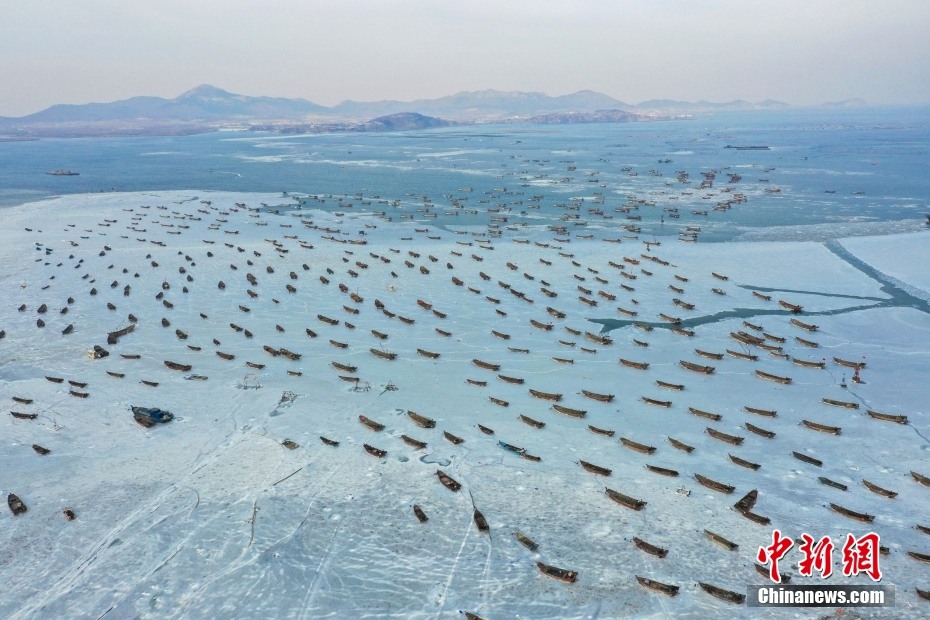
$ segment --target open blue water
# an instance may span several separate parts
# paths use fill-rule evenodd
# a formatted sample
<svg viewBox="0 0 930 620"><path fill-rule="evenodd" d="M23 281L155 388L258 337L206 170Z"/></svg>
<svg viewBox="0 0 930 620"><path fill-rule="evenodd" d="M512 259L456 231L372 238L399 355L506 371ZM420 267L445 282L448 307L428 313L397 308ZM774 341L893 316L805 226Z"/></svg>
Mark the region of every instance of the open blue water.
<svg viewBox="0 0 930 620"><path fill-rule="evenodd" d="M488 125L414 132L288 136L232 132L173 137L67 139L0 143L0 206L8 206L59 194L189 188L207 190L282 192L282 204L294 203L289 194L349 196L312 207L383 211L375 197L400 202L392 218L404 213L414 220L423 219L423 196L430 198L435 224L486 224L491 216L507 210L508 225L546 223L567 214L562 206L584 197L576 214L609 237L627 217L614 211L633 196L656 204L637 211L643 236L672 236L687 226L702 226L701 241L722 241L771 227L796 227L793 238L804 238L806 226L821 236L835 224L838 235L856 234L856 223L869 224L861 233L883 230L874 226L888 223L893 231L923 226L930 198L930 108L891 109L805 110L723 114L686 120L639 123L550 126ZM719 191L724 188L747 195L748 201L722 213L712 207L729 196ZM719 170L711 190L698 190L702 172ZM81 176L55 177L44 173L61 167L79 171ZM727 145L766 145L770 150L728 150ZM588 214L587 208L598 208L615 219L609 222ZM676 181L678 171L688 172L689 184ZM738 173L743 179L729 185L728 173ZM678 208L678 218L670 218L668 209ZM462 207L450 209L454 196Z"/></svg>

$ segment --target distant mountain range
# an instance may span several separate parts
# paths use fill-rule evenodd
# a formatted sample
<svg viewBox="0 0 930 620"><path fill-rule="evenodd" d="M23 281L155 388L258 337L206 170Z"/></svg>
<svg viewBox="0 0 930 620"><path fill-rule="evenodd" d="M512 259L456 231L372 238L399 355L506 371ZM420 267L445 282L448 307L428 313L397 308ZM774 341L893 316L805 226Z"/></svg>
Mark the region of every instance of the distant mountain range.
<svg viewBox="0 0 930 620"><path fill-rule="evenodd" d="M632 105L590 90L554 97L536 92L508 92L492 90L462 92L441 98L411 101L343 102L330 108L302 99L244 96L207 85L201 85L173 99L142 96L114 102L73 105L59 104L30 115L16 118L0 118L0 132L9 137L88 135L118 135L194 133L226 128L295 131L393 131L482 122L586 123L593 122L631 122L718 111L779 109L789 107L786 103L770 100L761 102L733 101L724 103L653 100ZM849 102L839 102L831 105L844 106Z"/></svg>

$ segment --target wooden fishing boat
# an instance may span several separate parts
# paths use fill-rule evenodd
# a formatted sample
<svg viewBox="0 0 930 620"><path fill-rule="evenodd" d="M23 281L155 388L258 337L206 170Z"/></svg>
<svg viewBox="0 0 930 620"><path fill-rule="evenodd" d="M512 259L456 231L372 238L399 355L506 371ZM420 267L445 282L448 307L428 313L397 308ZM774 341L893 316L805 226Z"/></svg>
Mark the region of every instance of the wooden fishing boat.
<svg viewBox="0 0 930 620"><path fill-rule="evenodd" d="M167 360L165 360L164 365L170 369L175 370L182 371L186 372L191 370L192 365L188 364L183 364Z"/></svg>
<svg viewBox="0 0 930 620"><path fill-rule="evenodd" d="M930 527L918 524L914 526L918 531L922 532L922 533L930 535Z"/></svg>
<svg viewBox="0 0 930 620"><path fill-rule="evenodd" d="M771 579L772 577L771 569L769 567L758 564L752 564L756 567L756 572L758 573L767 579ZM791 575L788 573L780 573L781 581L777 582L782 584L791 583Z"/></svg>
<svg viewBox="0 0 930 620"><path fill-rule="evenodd" d="M567 583L572 583L576 581L577 577L577 572L548 565L538 561L536 563L540 571L545 575Z"/></svg>
<svg viewBox="0 0 930 620"><path fill-rule="evenodd" d="M791 358L792 363L799 366L811 368L824 369L825 367L825 362L821 361L817 362L813 361L803 360L796 357Z"/></svg>
<svg viewBox="0 0 930 620"><path fill-rule="evenodd" d="M126 374L122 373L113 371L106 371L107 374L112 377L117 378L124 378Z"/></svg>
<svg viewBox="0 0 930 620"><path fill-rule="evenodd" d="M428 521L428 517L419 505L414 504L412 508L414 513L418 520L422 523Z"/></svg>
<svg viewBox="0 0 930 620"><path fill-rule="evenodd" d="M752 521L761 525L768 525L772 522L770 518L747 510L748 511L741 511L740 515Z"/></svg>
<svg viewBox="0 0 930 620"><path fill-rule="evenodd" d="M402 322L409 325L410 324L414 324L416 320L399 315L397 315L397 318Z"/></svg>
<svg viewBox="0 0 930 620"><path fill-rule="evenodd" d="M760 370L756 370L755 375L760 378L778 383L785 384L789 384L793 381L790 377L784 376L780 376L765 372Z"/></svg>
<svg viewBox="0 0 930 620"><path fill-rule="evenodd" d="M823 462L820 460L802 453L793 450L792 455L799 460L819 467L823 467Z"/></svg>
<svg viewBox="0 0 930 620"><path fill-rule="evenodd" d="M860 407L859 403L846 401L842 401L828 398L822 398L820 402L833 406L852 409L857 409Z"/></svg>
<svg viewBox="0 0 930 620"><path fill-rule="evenodd" d="M740 352L728 349L726 349L726 353L733 357L750 361L757 361L758 357L757 355Z"/></svg>
<svg viewBox="0 0 930 620"><path fill-rule="evenodd" d="M806 427L816 431L836 435L841 434L841 427L830 426L813 422L805 419L802 419L801 424Z"/></svg>
<svg viewBox="0 0 930 620"><path fill-rule="evenodd" d="M443 437L451 443L457 445L463 443L464 439L446 431L443 431Z"/></svg>
<svg viewBox="0 0 930 620"><path fill-rule="evenodd" d="M508 347L508 350L512 352L527 354L530 352L529 349L524 348Z"/></svg>
<svg viewBox="0 0 930 620"><path fill-rule="evenodd" d="M689 337L693 337L695 335L694 331L675 326L670 328L672 332L677 334Z"/></svg>
<svg viewBox="0 0 930 620"><path fill-rule="evenodd" d="M730 332L730 337L742 343L753 345L759 345L764 343L764 338L759 337L741 330L734 332Z"/></svg>
<svg viewBox="0 0 930 620"><path fill-rule="evenodd" d="M407 444L417 449L423 449L427 447L427 443L422 441L417 440L405 434L403 434L399 437Z"/></svg>
<svg viewBox="0 0 930 620"><path fill-rule="evenodd" d="M308 328L305 328L305 332L308 337L312 338L316 338L318 335L316 332Z"/></svg>
<svg viewBox="0 0 930 620"><path fill-rule="evenodd" d="M901 424L908 424L908 417L905 415L897 415L882 413L872 410L867 410L867 414L874 419Z"/></svg>
<svg viewBox="0 0 930 620"><path fill-rule="evenodd" d="M627 315L625 316L636 317L638 314L638 312L621 307L617 307L617 310L622 314Z"/></svg>
<svg viewBox="0 0 930 620"><path fill-rule="evenodd" d="M711 374L715 372L715 367L696 364L692 362L684 360L680 360L679 363L685 369L704 374Z"/></svg>
<svg viewBox="0 0 930 620"><path fill-rule="evenodd" d="M709 427L706 427L706 432L712 437L721 441L734 445L741 445L744 440L743 437L728 434Z"/></svg>
<svg viewBox="0 0 930 620"><path fill-rule="evenodd" d="M574 360L569 358L565 358L553 357L552 359L557 362L559 363L568 364L573 364Z"/></svg>
<svg viewBox="0 0 930 620"><path fill-rule="evenodd" d="M248 367L258 369L263 369L265 366L265 364L261 364L252 362L247 360L246 364Z"/></svg>
<svg viewBox="0 0 930 620"><path fill-rule="evenodd" d="M33 403L33 399L15 396L11 396L12 400L17 403L22 404L29 404Z"/></svg>
<svg viewBox="0 0 930 620"><path fill-rule="evenodd" d="M216 355L225 360L232 360L236 357L235 356L234 354L227 353L220 351L216 351Z"/></svg>
<svg viewBox="0 0 930 620"><path fill-rule="evenodd" d="M559 402L562 398L562 394L558 393L552 393L544 392L530 388L529 391L530 395L540 399Z"/></svg>
<svg viewBox="0 0 930 620"><path fill-rule="evenodd" d="M822 476L818 477L818 481L822 484L845 492L848 491L847 485L837 482Z"/></svg>
<svg viewBox="0 0 930 620"><path fill-rule="evenodd" d="M358 418L361 423L370 429L374 431L379 432L383 430L385 426L363 415L359 415Z"/></svg>
<svg viewBox="0 0 930 620"><path fill-rule="evenodd" d="M447 331L439 328L435 328L436 333L444 337L451 337L452 333Z"/></svg>
<svg viewBox="0 0 930 620"><path fill-rule="evenodd" d="M585 417L587 412L586 410L575 409L556 404L553 404L553 409L558 412L572 417L581 418Z"/></svg>
<svg viewBox="0 0 930 620"><path fill-rule="evenodd" d="M752 462L734 455L728 453L728 456L732 462L740 466L753 470L758 470L761 466L760 464Z"/></svg>
<svg viewBox="0 0 930 620"><path fill-rule="evenodd" d="M436 424L434 420L431 419L409 410L408 409L407 414L411 419L414 423L423 428L434 428Z"/></svg>
<svg viewBox="0 0 930 620"><path fill-rule="evenodd" d="M757 291L753 291L752 294L759 299L763 300L764 301L769 301L772 299L771 296L763 294Z"/></svg>
<svg viewBox="0 0 930 620"><path fill-rule="evenodd" d="M494 433L493 429L490 428L482 425L481 424L477 424L477 426L482 433L489 435L493 435Z"/></svg>
<svg viewBox="0 0 930 620"><path fill-rule="evenodd" d="M482 381L469 378L465 380L468 383L475 386L484 387L487 385L487 381Z"/></svg>
<svg viewBox="0 0 930 620"><path fill-rule="evenodd" d="M53 383L61 383L65 380L64 379L59 377L45 376L45 378L49 381Z"/></svg>
<svg viewBox="0 0 930 620"><path fill-rule="evenodd" d="M387 452L385 450L379 449L370 445L366 443L362 445L367 453L378 458L382 458L386 456Z"/></svg>
<svg viewBox="0 0 930 620"><path fill-rule="evenodd" d="M693 452L694 447L687 444L671 437L666 438L672 446L679 450L689 453Z"/></svg>
<svg viewBox="0 0 930 620"><path fill-rule="evenodd" d="M538 321L534 319L530 319L530 324L535 327L547 331L551 331L553 327L553 323L543 323Z"/></svg>
<svg viewBox="0 0 930 620"><path fill-rule="evenodd" d="M650 325L643 323L634 323L634 327L643 331L647 332L651 332L654 328Z"/></svg>
<svg viewBox="0 0 930 620"><path fill-rule="evenodd" d="M723 415L710 412L693 407L688 407L689 412L696 416L715 421L720 421Z"/></svg>
<svg viewBox="0 0 930 620"><path fill-rule="evenodd" d="M672 597L678 594L679 586L668 584L637 575L636 578L639 584L649 589L666 595Z"/></svg>
<svg viewBox="0 0 930 620"><path fill-rule="evenodd" d="M758 498L758 492L755 488L748 492L739 500L733 506L737 511L741 512L750 511L754 506Z"/></svg>
<svg viewBox="0 0 930 620"><path fill-rule="evenodd" d="M735 604L743 604L745 600L745 595L740 593L735 592L710 584L702 582L698 582L698 584L704 591L718 599Z"/></svg>
<svg viewBox="0 0 930 620"><path fill-rule="evenodd" d="M908 551L907 555L916 560L927 563L930 563L930 554L926 554L913 551Z"/></svg>
<svg viewBox="0 0 930 620"><path fill-rule="evenodd" d="M807 331L813 332L818 330L819 328L817 325L803 322L795 318L790 319L791 324Z"/></svg>
<svg viewBox="0 0 930 620"><path fill-rule="evenodd" d="M656 466L650 464L646 464L645 467L648 471L661 475L668 477L678 477L679 473L677 470Z"/></svg>
<svg viewBox="0 0 930 620"><path fill-rule="evenodd" d="M524 378L520 377L515 377L507 376L502 374L498 374L497 377L501 380L508 383L515 384L524 384Z"/></svg>
<svg viewBox="0 0 930 620"><path fill-rule="evenodd" d="M596 400L600 402L611 402L614 398L614 394L605 394L593 392L588 390L582 389L581 391L582 395L591 399Z"/></svg>
<svg viewBox="0 0 930 620"><path fill-rule="evenodd" d="M794 313L798 313L802 312L803 308L801 305L793 304L788 302L784 300L779 300L778 303L780 306Z"/></svg>
<svg viewBox="0 0 930 620"><path fill-rule="evenodd" d="M638 511L643 509L647 505L646 501L637 499L621 493L609 488L605 488L605 492L613 501L626 507Z"/></svg>
<svg viewBox="0 0 930 620"><path fill-rule="evenodd" d="M612 470L607 468L596 465L583 460L578 460L579 464L586 470L593 473L604 476L610 476L612 471Z"/></svg>
<svg viewBox="0 0 930 620"><path fill-rule="evenodd" d="M665 558L668 552L668 550L649 543L638 537L633 537L632 539L635 546L639 549L653 556L661 558Z"/></svg>
<svg viewBox="0 0 930 620"><path fill-rule="evenodd" d="M9 411L13 417L18 419L33 420L37 418L38 414L33 413L29 413L14 411Z"/></svg>
<svg viewBox="0 0 930 620"><path fill-rule="evenodd" d="M436 352L432 352L419 348L416 349L418 354L429 359L436 359L440 357L440 353Z"/></svg>
<svg viewBox="0 0 930 620"><path fill-rule="evenodd" d="M734 491L735 487L712 479L695 472L694 477L699 483L708 488L728 495Z"/></svg>
<svg viewBox="0 0 930 620"><path fill-rule="evenodd" d="M930 477L920 474L912 470L910 472L915 481L920 484L924 486L930 487Z"/></svg>
<svg viewBox="0 0 930 620"><path fill-rule="evenodd" d="M524 414L520 414L519 419L528 425L538 429L541 429L545 427L545 423L534 419Z"/></svg>
<svg viewBox="0 0 930 620"><path fill-rule="evenodd" d="M590 425L588 425L588 429L596 434L611 437L615 436L615 430L610 430L604 429Z"/></svg>
<svg viewBox="0 0 930 620"><path fill-rule="evenodd" d="M724 537L704 528L703 532L705 536L713 542L728 550L733 551L738 549L739 545L736 543L729 540Z"/></svg>
<svg viewBox="0 0 930 620"><path fill-rule="evenodd" d="M762 332L764 328L760 325L755 324L751 323L748 321L744 320L743 323L744 326L748 327L757 331Z"/></svg>
<svg viewBox="0 0 930 620"><path fill-rule="evenodd" d="M345 372L353 373L357 371L357 367L355 366L345 364L334 361L332 361L331 364L335 369Z"/></svg>
<svg viewBox="0 0 930 620"><path fill-rule="evenodd" d="M496 331L497 330L491 330L491 333L495 336L501 339L508 340L512 337L508 334Z"/></svg>
<svg viewBox="0 0 930 620"><path fill-rule="evenodd" d="M775 437L776 433L759 427L747 422L744 427L751 432L764 438L771 439Z"/></svg>
<svg viewBox="0 0 930 620"><path fill-rule="evenodd" d="M316 315L319 320L330 325L339 325L339 320L331 318L321 314Z"/></svg>
<svg viewBox="0 0 930 620"><path fill-rule="evenodd" d="M753 407L747 406L742 407L746 412L765 417L776 417L777 413L775 410L769 410Z"/></svg>
<svg viewBox="0 0 930 620"><path fill-rule="evenodd" d="M656 447L636 442L624 437L620 437L620 442L625 446L633 450L646 454L652 454L656 451Z"/></svg>
<svg viewBox="0 0 930 620"><path fill-rule="evenodd" d="M538 549L538 544L517 530L512 533L519 543L528 549L534 551Z"/></svg>
<svg viewBox="0 0 930 620"><path fill-rule="evenodd" d="M648 370L649 364L645 362L638 362L620 358L619 363L624 366L640 370Z"/></svg>
<svg viewBox="0 0 930 620"><path fill-rule="evenodd" d="M668 408L672 405L672 401L665 401L659 400L644 396L640 398L647 404Z"/></svg>
<svg viewBox="0 0 930 620"><path fill-rule="evenodd" d="M863 479L862 483L866 488L874 493L887 498L891 499L895 498L898 494L898 492L889 490L879 486L867 480Z"/></svg>
<svg viewBox="0 0 930 620"><path fill-rule="evenodd" d="M487 362L483 361L479 359L473 359L472 362L474 365L484 369L491 370L496 372L500 370L500 365Z"/></svg>
<svg viewBox="0 0 930 620"><path fill-rule="evenodd" d="M450 490L455 492L461 490L461 484L459 483L447 474L441 470L437 469L436 474L440 481L444 486Z"/></svg>
<svg viewBox="0 0 930 620"><path fill-rule="evenodd" d="M685 386L681 384L674 384L666 382L659 380L655 380L656 385L664 389L672 390L677 391L681 391L685 389Z"/></svg>
<svg viewBox="0 0 930 620"><path fill-rule="evenodd" d="M829 503L830 508L842 515L866 523L871 523L874 519L874 515L871 515L854 511L834 503Z"/></svg>
<svg viewBox="0 0 930 620"><path fill-rule="evenodd" d="M581 330L576 329L566 325L564 328L566 331L573 335L581 335Z"/></svg>
<svg viewBox="0 0 930 620"><path fill-rule="evenodd" d="M337 348L344 349L349 347L348 343L337 341L330 339L329 344L334 347Z"/></svg>
<svg viewBox="0 0 930 620"><path fill-rule="evenodd" d="M705 351L699 349L695 349L694 352L698 355L705 358L718 360L722 360L725 354Z"/></svg>
<svg viewBox="0 0 930 620"><path fill-rule="evenodd" d="M17 516L27 512L27 507L17 495L13 493L9 493L7 499L9 508L14 516Z"/></svg>
<svg viewBox="0 0 930 620"><path fill-rule="evenodd" d="M786 339L782 337L767 333L768 332L763 332L763 336L768 340L779 343L785 343Z"/></svg>
<svg viewBox="0 0 930 620"><path fill-rule="evenodd" d="M603 345L610 345L613 341L610 337L604 336L587 331L585 331L584 334L586 339L595 343Z"/></svg>
<svg viewBox="0 0 930 620"><path fill-rule="evenodd" d="M566 317L566 313L558 310L551 307L547 306L546 310L553 317L561 319Z"/></svg>
<svg viewBox="0 0 930 620"><path fill-rule="evenodd" d="M819 344L816 342L804 339L796 336L795 339L797 343L810 348L818 348Z"/></svg>
<svg viewBox="0 0 930 620"><path fill-rule="evenodd" d="M380 349L371 348L370 351L374 356L384 359L389 360L393 360L397 357L397 353L385 351Z"/></svg>
<svg viewBox="0 0 930 620"><path fill-rule="evenodd" d="M673 324L679 324L683 321L680 317L676 317L668 315L663 313L659 313L659 317L664 321Z"/></svg>
<svg viewBox="0 0 930 620"><path fill-rule="evenodd" d="M503 407L508 407L510 402L496 397L489 396L489 401L494 404Z"/></svg>
<svg viewBox="0 0 930 620"><path fill-rule="evenodd" d="M833 357L833 361L838 364L850 368L862 370L866 367L866 362L859 362L848 360L843 359L838 357Z"/></svg>

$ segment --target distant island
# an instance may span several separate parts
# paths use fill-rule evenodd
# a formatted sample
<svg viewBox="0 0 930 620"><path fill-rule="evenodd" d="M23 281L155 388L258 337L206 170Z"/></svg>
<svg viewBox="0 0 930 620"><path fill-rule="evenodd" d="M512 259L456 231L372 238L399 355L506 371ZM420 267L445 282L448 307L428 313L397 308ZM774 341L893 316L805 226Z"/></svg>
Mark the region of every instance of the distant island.
<svg viewBox="0 0 930 620"><path fill-rule="evenodd" d="M130 136L139 135L183 135L225 130L303 133L406 131L470 124L497 123L569 124L576 123L621 123L690 118L694 115L732 111L777 110L791 107L784 102L769 100L756 103L740 100L719 103L652 100L631 105L590 89L558 97L536 92L483 90L462 92L441 98L410 101L344 102L329 108L304 99L245 96L208 85L201 85L172 99L143 96L107 103L92 103L77 105L55 105L30 115L14 118L0 117L0 141L23 140L52 137ZM846 102L830 102L829 107L857 107L865 104L860 99Z"/></svg>

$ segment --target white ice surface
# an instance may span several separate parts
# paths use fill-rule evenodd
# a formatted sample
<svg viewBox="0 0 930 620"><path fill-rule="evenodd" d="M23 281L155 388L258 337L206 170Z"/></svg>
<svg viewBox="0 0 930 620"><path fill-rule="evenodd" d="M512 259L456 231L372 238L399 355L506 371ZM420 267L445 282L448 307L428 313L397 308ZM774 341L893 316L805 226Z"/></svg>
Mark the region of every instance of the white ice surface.
<svg viewBox="0 0 930 620"><path fill-rule="evenodd" d="M644 260L640 242L555 241L542 227L495 240L357 215L303 214L318 226L367 235L367 246L336 243L292 217L235 209L234 202L256 207L273 196L180 191L67 197L0 211L0 399L6 409L39 413L33 422L0 415L0 491L17 493L30 508L22 517L0 509L0 616L14 618L90 617L125 618L460 618L464 609L488 618L817 618L827 611L754 609L721 603L697 588L702 580L739 592L764 581L752 567L758 546L769 544L773 526L789 536L879 532L892 554L881 559L886 583L897 586L897 606L875 617L924 617L927 607L913 592L928 585L927 566L907 557L906 550L930 553L930 538L913 527L930 524L930 490L913 482L910 470L930 475L928 429L930 315L914 308L888 307L879 283L816 243L682 244L668 241L651 252L671 265ZM893 238L879 247L861 239L845 246L881 271L926 291L927 245ZM564 329L600 330L590 319L624 319L615 306L637 309L641 321L660 324L659 312L689 319L742 308L744 315L696 326L694 338L625 326L609 333L615 343L602 347ZM825 371L801 367L752 347L760 361L703 359L693 349L747 351L728 334L745 328L743 318L787 339L784 351L805 360L828 360ZM146 430L133 421L129 405L157 406L176 413L173 423ZM756 512L772 518L772 526L756 525L729 508L752 487L760 490ZM527 388L564 394L562 405L588 410L584 421L558 414ZM635 574L682 586L678 597L666 598L637 586ZM832 363L832 356L868 362L861 384L838 385L850 370ZM814 333L793 327L777 299L802 304ZM571 586L540 575L536 559L580 573ZM649 502L639 513L614 504L602 492L606 486ZM340 380L331 360L356 365L366 392ZM501 364L501 374L525 378L525 385L507 384L470 362L475 358ZM871 527L831 512L828 501L876 516ZM75 398L45 375L87 382L88 399ZM645 555L630 543L633 535L670 549L665 560ZM126 325L129 312L139 318L137 330L108 347L106 333ZM907 427L867 418L865 408L910 416ZM740 544L737 552L724 551L700 534L706 527ZM724 496L697 484L696 472L737 487ZM823 435L799 425L802 419L843 427L840 436ZM746 438L741 446L730 446L706 435L706 426ZM697 375L676 365L681 358L717 367L713 375ZM190 381L162 361L189 363L207 381ZM900 493L894 501L872 494L860 484L863 478ZM611 468L614 474L602 479L579 468L578 458ZM491 535L478 532L472 521L472 500L490 521ZM620 445L620 435L658 448L648 457ZM420 429L404 414L408 409L436 419L436 429ZM434 476L439 466L464 485L452 494ZM537 464L498 447L499 439L543 458ZM264 353L265 344L302 353L296 362ZM518 529L540 544L536 554L520 546L510 533ZM644 470L646 463L677 469L682 476L668 479ZM724 415L719 424L688 414L689 405ZM617 395L609 405L582 397L581 388ZM760 380L755 369L793 378L790 386ZM375 299L416 323L407 325L376 310ZM744 404L779 411L773 420L744 413ZM771 441L745 431L745 421L777 432ZM85 352L97 343L111 350L110 358L90 361ZM822 397L861 403L857 411L825 406ZM728 452L763 465L754 472L731 463ZM579 303L577 286L592 289L597 308ZM361 413L387 426L378 434L357 422ZM651 363L647 372L620 366L620 357ZM821 469L791 457L796 450L823 460ZM669 410L643 404L641 396L674 401ZM818 475L846 483L848 493L821 485ZM402 443L401 433L429 442L424 451ZM668 435L695 446L691 455L672 448ZM395 362L373 357L372 346L398 353ZM587 424L618 431L613 439L590 433ZM517 419L522 412L547 424L536 430ZM365 299L358 305L336 287L341 282ZM444 320L416 305L419 298L448 315ZM377 460L361 448L367 442L389 453ZM681 393L658 388L656 379L686 386ZM410 510L416 502L430 518L421 525ZM676 295L697 306L692 312L672 305ZM44 329L35 325L40 304L48 304ZM165 281L172 309L155 299ZM441 437L444 430L466 439L456 447ZM529 319L554 323L552 332L533 328ZM532 304L511 295L499 282L525 293ZM229 328L232 322L255 333L251 340ZM562 321L546 314L547 305L568 313ZM416 348L442 353L437 361L417 355ZM550 299L539 292L541 279L559 296ZM318 313L356 325L326 325ZM817 350L800 346L794 336L819 342ZM41 457L29 447L35 442L53 451ZM337 448L321 444L320 434L341 441ZM284 391L297 393L293 404L280 404ZM288 437L301 445L294 451L279 445ZM627 281L608 260L638 277ZM493 405L488 396L509 400L507 409ZM72 523L61 516L65 506L78 514ZM828 583L871 583L834 576ZM613 303L596 294L599 289L618 295ZM216 350L236 354L232 362L216 357ZM487 388L467 384L466 378L487 380ZM769 288L769 303L751 294Z"/></svg>

